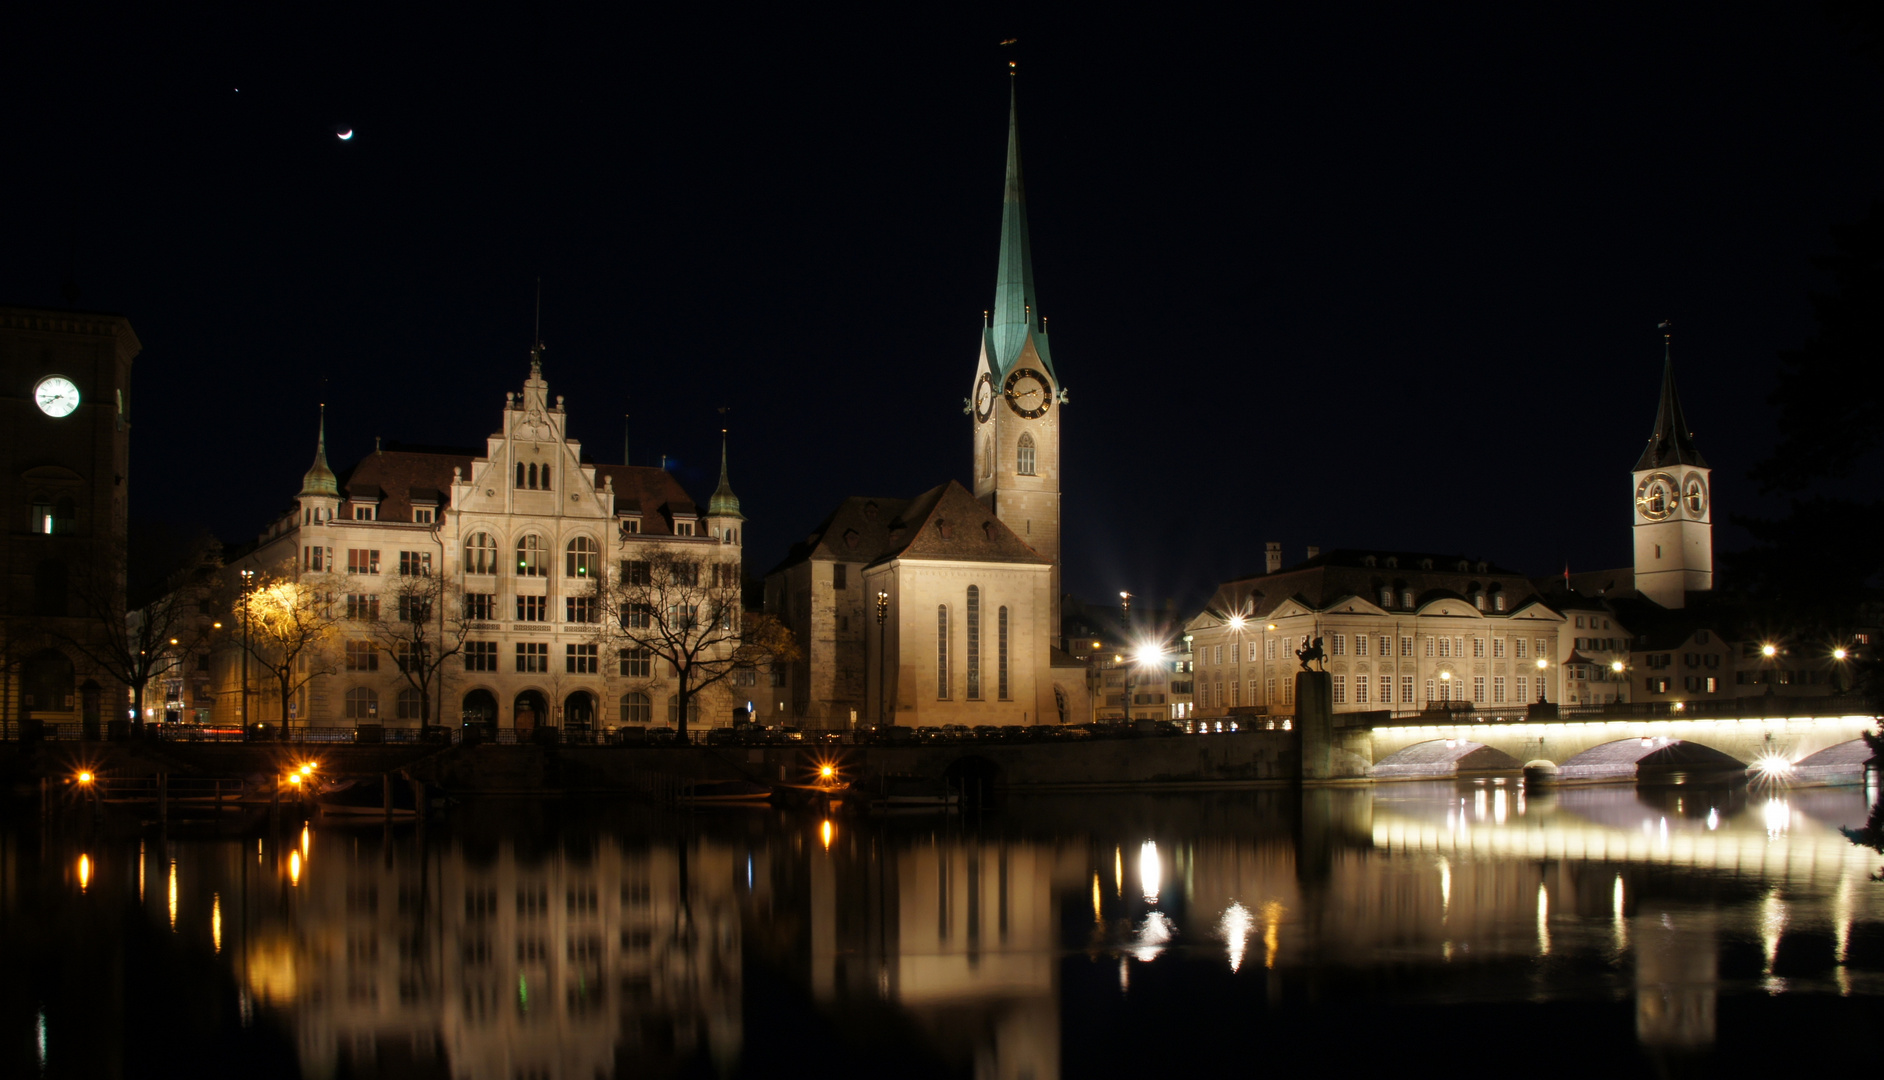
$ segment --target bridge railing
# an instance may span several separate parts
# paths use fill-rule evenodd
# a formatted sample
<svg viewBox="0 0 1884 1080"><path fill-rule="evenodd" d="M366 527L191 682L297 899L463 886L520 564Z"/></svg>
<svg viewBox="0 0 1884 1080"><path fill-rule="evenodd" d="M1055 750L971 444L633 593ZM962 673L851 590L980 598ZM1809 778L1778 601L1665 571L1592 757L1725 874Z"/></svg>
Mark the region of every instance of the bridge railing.
<svg viewBox="0 0 1884 1080"><path fill-rule="evenodd" d="M1769 717L1874 715L1876 706L1862 695L1845 694L1810 697L1764 696L1707 701L1659 701L1560 706L1559 715L1565 720L1655 719L1660 720L1765 718Z"/></svg>

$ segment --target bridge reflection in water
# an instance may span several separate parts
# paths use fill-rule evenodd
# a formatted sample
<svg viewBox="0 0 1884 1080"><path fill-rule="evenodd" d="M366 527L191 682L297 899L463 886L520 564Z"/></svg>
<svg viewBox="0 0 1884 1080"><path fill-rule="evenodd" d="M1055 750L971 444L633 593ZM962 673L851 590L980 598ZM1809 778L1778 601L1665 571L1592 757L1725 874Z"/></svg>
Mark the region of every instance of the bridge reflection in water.
<svg viewBox="0 0 1884 1080"><path fill-rule="evenodd" d="M136 896L153 928L227 967L240 989L242 1016L279 1016L306 1076L419 1073L475 1078L722 1073L810 1053L841 1074L843 1061L1039 1080L1086 1070L1065 1055L1106 1056L1130 1039L1139 1010L1299 1016L1401 1005L1468 1010L1483 1002L1634 1001L1636 1039L1648 1046L1700 1052L1721 1038L1720 1000L1798 992L1873 999L1884 993L1884 886L1868 880L1879 859L1836 831L1863 822L1874 789L1567 789L1541 796L1490 780L1480 785L1405 784L1367 789L1023 800L984 822L832 819L771 813L678 819L619 811L466 810L447 828L426 832L312 828L238 840L127 841L121 851L48 839L47 880L71 894ZM1241 1052L1240 1032L1204 1027L1194 1040L1220 1039L1225 1062Z"/></svg>

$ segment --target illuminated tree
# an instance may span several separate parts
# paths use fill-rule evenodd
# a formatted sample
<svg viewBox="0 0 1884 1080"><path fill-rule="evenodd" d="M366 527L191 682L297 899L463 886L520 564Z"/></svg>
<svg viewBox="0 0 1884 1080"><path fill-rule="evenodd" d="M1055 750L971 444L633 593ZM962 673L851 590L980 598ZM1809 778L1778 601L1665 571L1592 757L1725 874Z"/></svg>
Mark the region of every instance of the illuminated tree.
<svg viewBox="0 0 1884 1080"><path fill-rule="evenodd" d="M294 693L317 677L336 673L338 669L329 646L339 632L333 613L333 592L321 575L301 575L297 581L292 560L271 572L255 572L233 604L230 630L242 649L276 680L280 695L280 723L284 738L289 730L289 709Z"/></svg>
<svg viewBox="0 0 1884 1080"><path fill-rule="evenodd" d="M717 547L699 551L650 550L643 559L624 560L618 573L598 575L591 588L597 609L594 635L603 654L611 657L623 650L644 650L651 665L665 664L676 680L676 727L685 736L690 708L702 692L722 684L737 671L756 671L792 661L798 654L791 632L769 614L742 611L742 582L737 558L720 556Z"/></svg>

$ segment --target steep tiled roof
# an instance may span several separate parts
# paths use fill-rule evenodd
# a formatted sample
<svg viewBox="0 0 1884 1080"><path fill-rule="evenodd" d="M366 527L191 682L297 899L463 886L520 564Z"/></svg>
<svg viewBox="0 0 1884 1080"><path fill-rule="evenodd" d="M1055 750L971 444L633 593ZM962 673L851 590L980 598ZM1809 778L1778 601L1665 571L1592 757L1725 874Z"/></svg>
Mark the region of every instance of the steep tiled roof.
<svg viewBox="0 0 1884 1080"><path fill-rule="evenodd" d="M672 514L698 514L696 505L672 474L661 468L647 466L597 465L596 470L596 483L612 482L617 513L640 511L643 534L672 534Z"/></svg>
<svg viewBox="0 0 1884 1080"><path fill-rule="evenodd" d="M846 499L802 541L794 544L785 557L769 574L812 559L851 562L872 562L891 545L890 535L891 523L902 515L911 500L854 496Z"/></svg>
<svg viewBox="0 0 1884 1080"><path fill-rule="evenodd" d="M1706 468L1706 462L1695 445L1692 432L1688 428L1678 396L1670 358L1665 359L1664 373L1654 430L1642 455L1635 466L1636 471L1680 465L1689 465Z"/></svg>
<svg viewBox="0 0 1884 1080"><path fill-rule="evenodd" d="M383 450L369 455L343 473L339 479L340 492L359 494L362 498L378 498L377 518L384 521L410 521L412 508L411 493L415 488L432 492L449 489L455 468L463 469L468 474L472 458L470 454Z"/></svg>
<svg viewBox="0 0 1884 1080"><path fill-rule="evenodd" d="M803 541L796 543L769 575L810 559L878 564L894 558L1029 563L1050 563L1009 529L958 482L951 481L908 500L850 496Z"/></svg>

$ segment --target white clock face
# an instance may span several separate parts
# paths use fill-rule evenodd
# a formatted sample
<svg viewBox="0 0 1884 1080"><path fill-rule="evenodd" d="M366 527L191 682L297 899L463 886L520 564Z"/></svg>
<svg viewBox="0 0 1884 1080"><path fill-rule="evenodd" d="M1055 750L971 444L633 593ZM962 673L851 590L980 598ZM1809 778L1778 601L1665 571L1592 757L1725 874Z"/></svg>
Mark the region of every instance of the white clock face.
<svg viewBox="0 0 1884 1080"><path fill-rule="evenodd" d="M50 376L41 380L36 386L34 392L35 403L48 417L61 418L70 415L80 404L80 394L78 388L68 379L62 376Z"/></svg>

